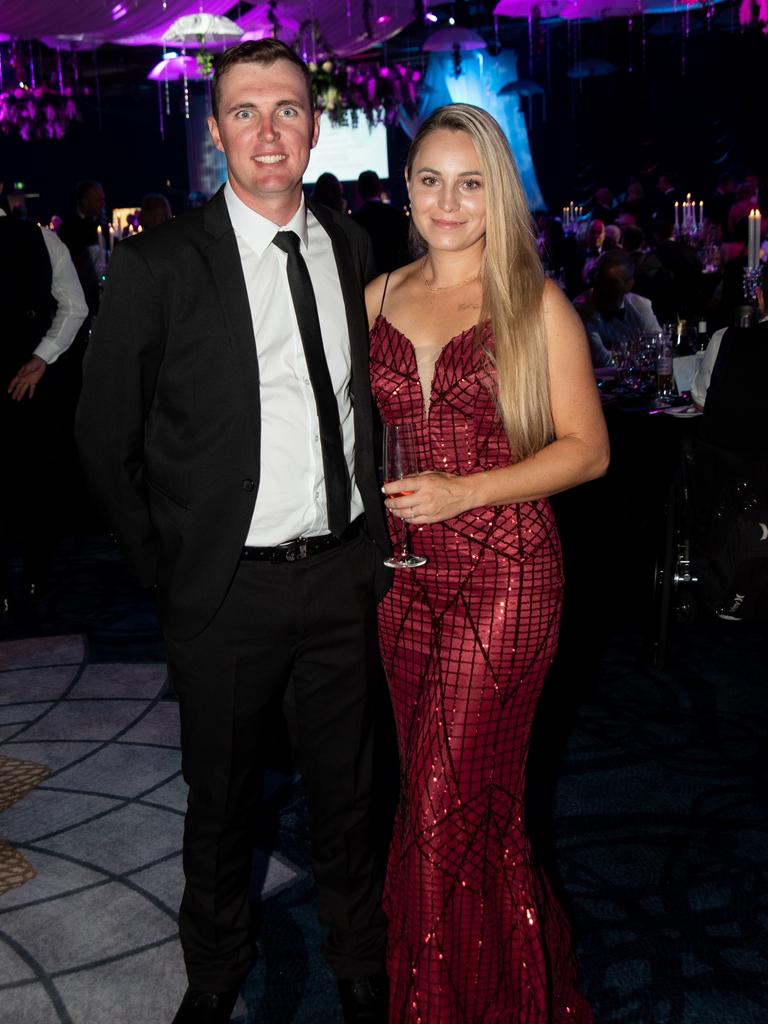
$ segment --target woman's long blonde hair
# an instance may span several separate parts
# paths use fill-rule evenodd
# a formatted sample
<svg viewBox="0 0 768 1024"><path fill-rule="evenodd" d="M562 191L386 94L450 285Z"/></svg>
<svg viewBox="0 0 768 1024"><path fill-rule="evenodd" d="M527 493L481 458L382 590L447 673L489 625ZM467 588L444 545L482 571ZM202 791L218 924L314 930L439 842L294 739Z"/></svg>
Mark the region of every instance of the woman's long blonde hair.
<svg viewBox="0 0 768 1024"><path fill-rule="evenodd" d="M411 144L406 165L406 177L410 180L416 154L425 137L436 130L462 131L469 135L477 151L486 199L486 238L481 274L483 297L480 324L490 319L493 333L494 353L490 356L496 367L499 412L508 437L513 457L518 460L533 454L550 443L553 431L549 386L547 351L542 306L544 275L536 244L531 217L514 159L507 141L495 119L480 108L466 104L452 104L437 109L422 124Z"/></svg>

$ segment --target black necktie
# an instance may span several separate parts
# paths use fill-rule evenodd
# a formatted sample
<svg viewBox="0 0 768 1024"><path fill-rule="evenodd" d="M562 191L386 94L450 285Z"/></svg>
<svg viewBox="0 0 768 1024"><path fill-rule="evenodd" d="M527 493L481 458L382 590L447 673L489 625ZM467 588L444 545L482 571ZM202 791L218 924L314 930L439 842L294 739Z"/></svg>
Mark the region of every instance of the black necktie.
<svg viewBox="0 0 768 1024"><path fill-rule="evenodd" d="M601 311L602 318L606 322L613 320L625 321L625 317L626 307L621 307L614 310L605 310Z"/></svg>
<svg viewBox="0 0 768 1024"><path fill-rule="evenodd" d="M349 524L349 479L344 451L337 403L326 361L315 296L308 269L299 249L300 239L294 231L279 231L273 239L274 244L287 254L287 275L318 415L325 482L329 528L333 535L340 536Z"/></svg>

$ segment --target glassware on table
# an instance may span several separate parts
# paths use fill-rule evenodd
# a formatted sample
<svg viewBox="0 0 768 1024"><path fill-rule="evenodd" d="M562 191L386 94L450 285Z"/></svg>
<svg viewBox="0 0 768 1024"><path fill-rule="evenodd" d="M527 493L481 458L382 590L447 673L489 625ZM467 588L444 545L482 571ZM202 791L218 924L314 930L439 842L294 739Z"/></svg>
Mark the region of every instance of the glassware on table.
<svg viewBox="0 0 768 1024"><path fill-rule="evenodd" d="M656 364L657 394L654 403L657 407L672 405L674 392L673 361L673 338L669 330L665 329L657 335L657 355Z"/></svg>
<svg viewBox="0 0 768 1024"><path fill-rule="evenodd" d="M418 474L420 470L418 452L418 436L417 425L413 423L384 426L384 477L386 483ZM403 518L400 548L391 557L385 560L384 564L393 568L415 568L428 562L425 557L416 555L410 551L409 528L408 522ZM408 491L390 493L388 497L400 497L413 493Z"/></svg>
<svg viewBox="0 0 768 1024"><path fill-rule="evenodd" d="M620 389L635 391L642 386L639 361L640 351L640 339L636 333L632 332L614 341L611 354L612 364L617 369L617 384Z"/></svg>

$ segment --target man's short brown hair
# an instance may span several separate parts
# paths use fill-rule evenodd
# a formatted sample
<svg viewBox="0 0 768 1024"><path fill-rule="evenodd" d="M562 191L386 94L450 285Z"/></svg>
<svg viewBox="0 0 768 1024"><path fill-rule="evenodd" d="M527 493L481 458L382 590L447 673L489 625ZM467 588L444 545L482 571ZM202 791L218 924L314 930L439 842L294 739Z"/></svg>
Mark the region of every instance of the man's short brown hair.
<svg viewBox="0 0 768 1024"><path fill-rule="evenodd" d="M252 63L269 66L279 60L285 60L295 65L300 71L306 84L310 107L314 106L312 79L308 67L295 51L279 40L272 38L240 43L224 51L215 61L212 85L212 113L214 120L218 120L219 88L221 79L232 66L242 63Z"/></svg>

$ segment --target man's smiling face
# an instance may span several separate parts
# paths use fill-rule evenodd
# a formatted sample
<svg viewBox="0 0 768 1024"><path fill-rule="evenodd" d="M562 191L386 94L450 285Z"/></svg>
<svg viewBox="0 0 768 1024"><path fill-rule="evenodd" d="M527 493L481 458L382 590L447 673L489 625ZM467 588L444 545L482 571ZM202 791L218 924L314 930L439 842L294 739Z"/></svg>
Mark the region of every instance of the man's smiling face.
<svg viewBox="0 0 768 1024"><path fill-rule="evenodd" d="M313 110L301 70L288 61L279 58L271 64L239 63L228 69L219 82L218 117L208 121L214 145L226 155L230 182L237 196L255 211L266 214L277 207L298 207L302 178L308 164L310 152L317 142L320 113Z"/></svg>

